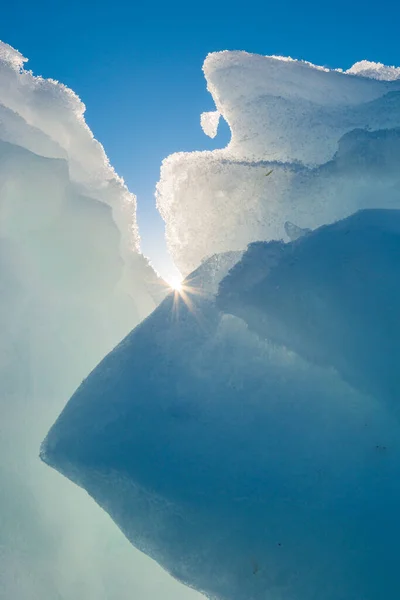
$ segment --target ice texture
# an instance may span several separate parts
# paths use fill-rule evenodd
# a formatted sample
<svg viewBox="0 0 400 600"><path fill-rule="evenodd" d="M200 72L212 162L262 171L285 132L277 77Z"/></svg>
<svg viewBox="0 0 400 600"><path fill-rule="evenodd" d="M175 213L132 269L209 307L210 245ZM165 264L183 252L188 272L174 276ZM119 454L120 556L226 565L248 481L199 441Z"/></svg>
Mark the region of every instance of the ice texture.
<svg viewBox="0 0 400 600"><path fill-rule="evenodd" d="M334 367L341 377L355 387L389 405L392 411L399 414L400 381L398 374L400 363L400 287L399 283L400 261L400 210L363 210L342 221L310 232L304 232L294 243L272 242L260 242L251 244L241 260L221 283L217 304L222 310L240 317L257 333L294 351L313 363Z"/></svg>
<svg viewBox="0 0 400 600"><path fill-rule="evenodd" d="M400 595L397 560L400 451L398 398L400 267L400 211L371 210L304 235L293 242L254 243L225 277L226 270L238 257L232 254L211 258L184 282L182 295L171 295L100 363L78 389L50 431L42 449L42 459L84 488L112 517L130 541L184 583L217 600L309 600L314 597L323 600L377 600Z"/></svg>
<svg viewBox="0 0 400 600"><path fill-rule="evenodd" d="M209 54L204 65L204 73L217 110L230 126L232 137L227 147L218 151L174 154L164 160L157 190L158 206L165 221L168 245L180 271L187 276L206 256L232 250L243 250L249 242L279 239L285 235L284 222L289 221L302 228L315 228L347 216L362 208L400 208L398 157L400 140L400 69L363 61L345 73L282 57L267 57L241 52L226 52Z"/></svg>
<svg viewBox="0 0 400 600"><path fill-rule="evenodd" d="M201 115L201 126L205 134L211 138L215 138L217 134L218 127L220 118L220 114L219 111L211 111L207 112L203 112Z"/></svg>
<svg viewBox="0 0 400 600"><path fill-rule="evenodd" d="M111 167L100 143L95 140L84 119L84 105L72 91L57 82L40 78L23 69L25 59L9 45L0 44L0 460L0 600L107 600L125 600L134 594L156 596L169 587L157 569L137 555L109 519L85 494L42 464L38 458L38 449L44 436L74 390L97 362L156 306L159 280L139 251L135 199ZM139 573L154 572L145 585ZM178 585L172 591L179 597Z"/></svg>

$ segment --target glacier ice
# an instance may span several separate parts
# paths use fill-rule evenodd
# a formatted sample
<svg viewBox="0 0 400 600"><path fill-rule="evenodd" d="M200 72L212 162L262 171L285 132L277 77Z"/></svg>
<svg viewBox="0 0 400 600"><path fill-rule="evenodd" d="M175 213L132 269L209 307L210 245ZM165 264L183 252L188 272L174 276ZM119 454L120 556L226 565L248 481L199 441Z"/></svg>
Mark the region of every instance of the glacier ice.
<svg viewBox="0 0 400 600"><path fill-rule="evenodd" d="M209 54L203 69L218 112L230 125L233 137L225 150L175 154L164 161L157 191L159 208L166 222L168 243L178 265L187 276L180 293L171 294L99 364L76 390L42 444L41 458L83 488L107 511L133 545L156 560L177 579L217 600L355 600L375 600L400 593L396 556L400 526L397 514L400 492L397 474L400 458L397 370L399 363L398 333L400 225L400 194L398 160L400 145L400 81L397 69L361 62L345 73L279 57L262 57L239 52ZM205 133L213 133L208 115L202 119Z"/></svg>
<svg viewBox="0 0 400 600"><path fill-rule="evenodd" d="M284 222L289 221L302 228L315 228L347 216L362 208L399 208L399 170L397 164L400 139L400 70L370 63L358 63L347 73L330 70L299 61L277 57L264 57L241 52L222 52L208 55L204 65L204 72L217 109L230 126L232 136L227 148L211 152L178 153L164 160L157 189L158 206L165 221L168 246L182 274L188 275L206 256L232 250L243 250L248 243L260 240L281 239L284 235Z"/></svg>
<svg viewBox="0 0 400 600"><path fill-rule="evenodd" d="M355 387L387 403L396 413L400 389L398 373L400 362L400 286L398 281L400 258L400 210L363 210L344 220L302 235L292 244L262 242L251 244L241 260L221 283L217 305L224 311L242 318L255 332L294 351L313 363L334 367L343 378Z"/></svg>
<svg viewBox="0 0 400 600"><path fill-rule="evenodd" d="M24 57L9 46L0 43L0 428L0 600L75 600L80 597L89 600L125 600L135 594L139 596L185 595L158 570L138 555L110 521L80 490L44 466L37 457L40 442L69 397L85 376L107 352L157 305L160 292L158 278L138 250L139 240L136 222L136 200L109 164L102 147L85 124L83 104L73 92L59 83L37 77L23 68Z"/></svg>
<svg viewBox="0 0 400 600"><path fill-rule="evenodd" d="M133 544L156 560L178 579L214 598L226 600L308 600L315 597L325 600L377 600L383 596L398 597L400 590L396 556L400 525L397 515L400 491L397 473L400 460L400 423L397 411L399 350L398 319L399 293L400 211L367 211L298 238L294 243L274 242L253 244L229 272L237 256L212 257L184 282L182 295L171 295L100 363L74 394L49 433L42 450L42 458L85 489L108 512ZM214 289L222 277L217 296Z"/></svg>
<svg viewBox="0 0 400 600"><path fill-rule="evenodd" d="M216 136L220 116L228 122L233 136L227 148L211 152L179 153L164 160L156 200L166 223L168 243L177 264L187 277L181 290L159 302L164 292L156 275L140 252L135 199L111 167L104 151L85 124L83 103L72 91L56 81L41 78L24 69L25 58L8 45L0 43L0 404L2 419L0 485L0 551L0 597L4 599L126 600L130 596L187 598L197 590L216 600L377 600L400 595L397 561L399 482L398 368L400 77L399 69L362 60L344 73L281 57L263 57L241 52L214 53L207 57L203 70L217 109L200 115L205 134ZM115 521L128 540L191 589L180 587L130 546L105 513ZM49 429L40 453L43 460L66 476L62 478L37 460L36 450ZM84 488L105 511L97 510L80 488Z"/></svg>

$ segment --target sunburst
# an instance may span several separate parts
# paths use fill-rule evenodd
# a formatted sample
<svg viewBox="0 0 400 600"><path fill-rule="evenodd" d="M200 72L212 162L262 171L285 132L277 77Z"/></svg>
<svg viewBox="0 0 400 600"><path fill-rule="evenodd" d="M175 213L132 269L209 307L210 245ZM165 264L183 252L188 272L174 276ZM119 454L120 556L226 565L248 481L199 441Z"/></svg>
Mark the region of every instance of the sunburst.
<svg viewBox="0 0 400 600"><path fill-rule="evenodd" d="M180 311L179 310L180 305L185 304L189 311L198 318L196 307L195 296L204 296L204 293L200 286L196 285L195 280L189 278L185 280L178 274L168 279L167 284L173 297L173 311L177 317Z"/></svg>

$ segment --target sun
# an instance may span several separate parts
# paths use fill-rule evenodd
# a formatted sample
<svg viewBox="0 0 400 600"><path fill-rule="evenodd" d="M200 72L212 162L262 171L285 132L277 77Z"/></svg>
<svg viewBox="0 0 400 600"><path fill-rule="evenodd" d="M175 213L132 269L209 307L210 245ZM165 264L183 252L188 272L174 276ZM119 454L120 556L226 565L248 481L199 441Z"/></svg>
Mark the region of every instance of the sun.
<svg viewBox="0 0 400 600"><path fill-rule="evenodd" d="M181 276L177 275L170 278L169 277L168 283L171 289L179 293L182 289L182 284L183 280Z"/></svg>

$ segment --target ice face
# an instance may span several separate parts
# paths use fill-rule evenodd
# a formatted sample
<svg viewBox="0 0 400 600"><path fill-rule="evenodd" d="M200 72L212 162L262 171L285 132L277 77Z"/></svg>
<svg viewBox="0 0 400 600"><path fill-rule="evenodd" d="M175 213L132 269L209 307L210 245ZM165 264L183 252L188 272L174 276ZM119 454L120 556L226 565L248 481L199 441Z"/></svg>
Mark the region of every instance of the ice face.
<svg viewBox="0 0 400 600"><path fill-rule="evenodd" d="M400 292L398 277L400 254L400 211L388 210L371 210L359 212L342 221L305 234L292 244L256 243L251 245L241 260L221 283L218 304L221 309L240 317L257 333L290 349L314 363L334 367L344 379L358 389L374 396L389 405L394 413L398 413L400 348L399 314Z"/></svg>
<svg viewBox="0 0 400 600"><path fill-rule="evenodd" d="M307 600L316 596L325 600L378 600L382 594L399 595L400 585L395 556L400 527L397 514L400 491L397 475L400 459L397 367L399 362L398 321L399 291L400 211L365 211L346 220L305 235L293 243L254 244L224 279L225 268L235 256L213 257L184 282L182 295L172 295L101 362L75 393L46 438L41 457L86 490L109 513L131 542L180 580L214 598L226 600L260 599ZM214 288L203 284L222 277L216 306Z"/></svg>
<svg viewBox="0 0 400 600"><path fill-rule="evenodd" d="M399 173L395 158L399 152L400 98L400 70L373 63L358 63L347 73L325 69L304 62L276 57L264 57L241 52L223 52L209 55L203 66L207 84L219 112L231 127L232 139L226 148L212 152L181 153L168 157L163 163L157 191L159 209L165 221L169 247L180 270L186 275L195 269L201 260L215 253L244 249L249 242L279 239L285 236L284 223L289 221L302 228L314 228L347 216L362 208L399 208Z"/></svg>
<svg viewBox="0 0 400 600"><path fill-rule="evenodd" d="M133 562L146 572L146 563L132 554L133 550L105 515L76 488L44 467L37 458L38 448L46 432L74 390L98 361L156 306L158 279L144 257L139 254L134 197L112 169L101 145L93 137L84 120L84 105L72 91L56 82L37 78L23 68L24 58L9 46L0 43L0 455L0 596L2 600L75 599L100 600L109 597L124 600L134 592L142 594L141 580L131 567ZM154 569L154 594L158 593L158 570ZM110 548L117 559L109 561Z"/></svg>
<svg viewBox="0 0 400 600"><path fill-rule="evenodd" d="M32 331L38 329L31 339L36 340L53 326L56 346L62 336L64 348L69 347L83 376L88 366L93 364L129 330L155 307L157 301L153 297L158 283L156 275L138 251L138 238L136 222L136 200L111 167L100 143L96 140L84 121L84 105L72 91L55 81L42 79L23 69L25 60L20 53L5 44L0 44L0 238L6 251L3 267L4 277L14 278L26 295L26 318ZM84 321L92 332L87 339L93 349L90 353L85 347ZM74 343L82 331L81 356ZM69 319L76 322L77 328L63 324ZM38 322L47 318L47 325ZM60 360L60 369L66 370ZM10 340L1 340L7 345Z"/></svg>

